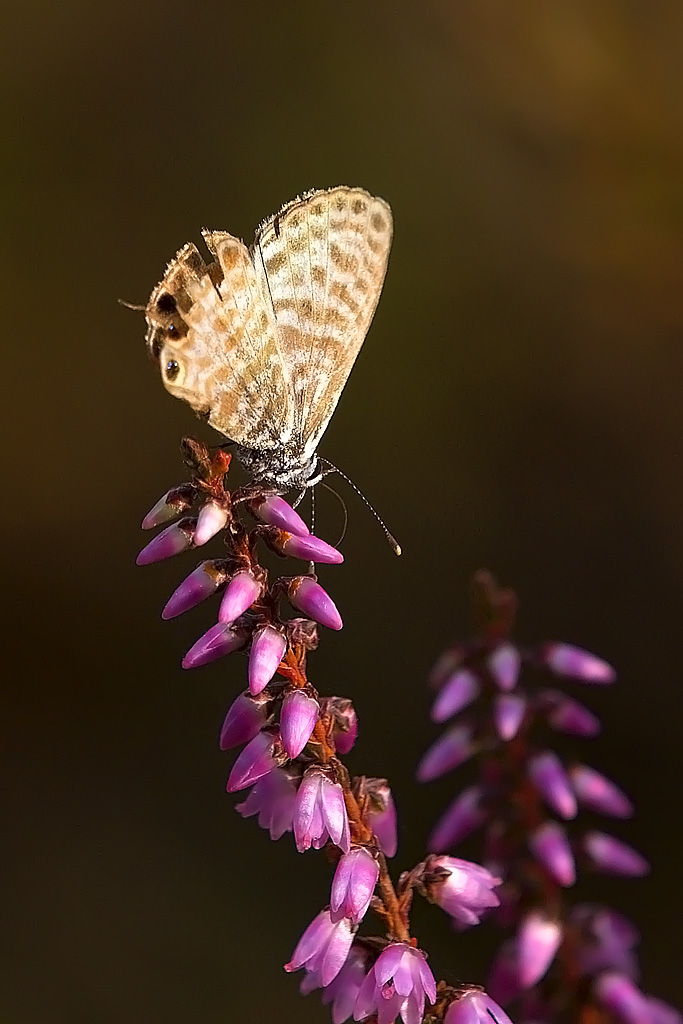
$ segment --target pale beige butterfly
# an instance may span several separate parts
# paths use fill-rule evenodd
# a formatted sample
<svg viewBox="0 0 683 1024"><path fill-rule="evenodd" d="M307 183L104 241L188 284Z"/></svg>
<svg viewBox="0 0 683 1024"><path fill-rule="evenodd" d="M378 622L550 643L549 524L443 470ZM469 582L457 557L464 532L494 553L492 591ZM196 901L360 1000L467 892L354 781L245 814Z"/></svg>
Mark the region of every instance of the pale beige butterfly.
<svg viewBox="0 0 683 1024"><path fill-rule="evenodd" d="M207 263L192 242L181 248L146 305L147 346L159 364L166 390L187 402L236 445L238 457L257 480L281 490L311 486L321 477L316 451L369 328L383 286L392 236L392 214L387 202L360 189L344 186L308 193L288 204L260 226L250 249L228 232L204 231L203 238L214 260Z"/></svg>

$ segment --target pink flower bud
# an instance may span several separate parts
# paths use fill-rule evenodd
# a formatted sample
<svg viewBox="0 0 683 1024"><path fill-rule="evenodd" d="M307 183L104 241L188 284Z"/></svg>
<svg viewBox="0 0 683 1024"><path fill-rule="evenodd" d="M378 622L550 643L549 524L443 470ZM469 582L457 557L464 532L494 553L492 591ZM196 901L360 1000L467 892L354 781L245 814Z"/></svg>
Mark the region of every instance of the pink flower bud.
<svg viewBox="0 0 683 1024"><path fill-rule="evenodd" d="M287 832L291 832L293 827L293 814L296 796L296 786L287 773L278 768L275 768L256 782L243 803L236 805L236 809L245 819L258 814L258 823L261 828L268 829L272 840L278 840Z"/></svg>
<svg viewBox="0 0 683 1024"><path fill-rule="evenodd" d="M464 928L480 923L481 916L487 909L500 905L499 897L491 890L501 884L501 879L494 876L486 869L480 865L469 861L442 855L431 855L425 860L420 883L430 901L439 905L450 915L459 927Z"/></svg>
<svg viewBox="0 0 683 1024"><path fill-rule="evenodd" d="M259 596L261 592L261 588L250 572L243 571L236 574L231 580L226 589L221 602L218 618L220 623L232 623L249 608Z"/></svg>
<svg viewBox="0 0 683 1024"><path fill-rule="evenodd" d="M339 862L334 876L331 893L330 914L332 920L336 921L343 917L348 917L356 926L362 920L370 904L379 875L379 867L376 860L369 851L362 847L353 847L349 852L343 855Z"/></svg>
<svg viewBox="0 0 683 1024"><path fill-rule="evenodd" d="M539 707L544 713L549 725L558 731L573 735L589 737L597 735L601 729L601 722L588 708L557 690L543 690L539 695Z"/></svg>
<svg viewBox="0 0 683 1024"><path fill-rule="evenodd" d="M351 701L346 698L330 697L324 700L323 709L332 719L332 735L337 753L344 755L351 750L357 737L358 729L358 723L356 713Z"/></svg>
<svg viewBox="0 0 683 1024"><path fill-rule="evenodd" d="M280 717L280 728L283 747L290 758L295 758L301 753L308 742L318 719L320 709L317 701L307 695L301 690L296 690L287 694L283 702Z"/></svg>
<svg viewBox="0 0 683 1024"><path fill-rule="evenodd" d="M193 536L196 520L187 518L168 527L152 539L139 553L136 560L137 565L146 565L172 557L191 548L193 544Z"/></svg>
<svg viewBox="0 0 683 1024"><path fill-rule="evenodd" d="M477 990L470 990L458 994L456 1000L450 1003L444 1019L444 1024L497 1024L512 1024L511 1020L502 1008L484 992Z"/></svg>
<svg viewBox="0 0 683 1024"><path fill-rule="evenodd" d="M232 747L249 742L261 729L266 721L266 707L264 703L256 702L246 694L240 694L233 703L227 713L220 733L219 746L221 750L226 750Z"/></svg>
<svg viewBox="0 0 683 1024"><path fill-rule="evenodd" d="M208 501L201 509L198 516L194 539L195 546L202 546L215 536L218 532L224 528L226 524L228 515L227 508L220 505L212 501Z"/></svg>
<svg viewBox="0 0 683 1024"><path fill-rule="evenodd" d="M191 506L194 494L194 488L188 484L169 490L153 507L144 518L141 525L143 530L154 528L172 520L185 511Z"/></svg>
<svg viewBox="0 0 683 1024"><path fill-rule="evenodd" d="M418 766L416 774L419 781L424 782L430 781L452 770L468 759L475 750L472 742L473 730L469 725L458 725L453 727L436 740L423 756Z"/></svg>
<svg viewBox="0 0 683 1024"><path fill-rule="evenodd" d="M217 623L204 633L189 650L182 661L182 668L189 669L207 664L239 649L245 644L246 638L244 632L235 630L230 623Z"/></svg>
<svg viewBox="0 0 683 1024"><path fill-rule="evenodd" d="M560 760L554 752L546 751L531 758L528 763L528 775L537 790L549 806L565 819L575 818L577 811L577 803L567 775Z"/></svg>
<svg viewBox="0 0 683 1024"><path fill-rule="evenodd" d="M448 719L472 703L479 695L481 687L478 678L468 669L461 669L447 679L437 696L431 711L431 717L434 722L440 723Z"/></svg>
<svg viewBox="0 0 683 1024"><path fill-rule="evenodd" d="M404 943L394 942L385 947L368 973L358 993L354 1011L354 1020L361 1020L373 1015L386 1024L394 1021L400 1016L411 1024L422 1021L424 1014L425 998L432 1004L436 1002L436 984L423 952Z"/></svg>
<svg viewBox="0 0 683 1024"><path fill-rule="evenodd" d="M338 611L332 600L322 587L310 577L300 576L290 582L287 592L292 605L309 617L327 627L338 631L344 626Z"/></svg>
<svg viewBox="0 0 683 1024"><path fill-rule="evenodd" d="M497 647L487 659L487 666L499 688L506 692L512 690L517 684L521 663L520 655L516 647L508 642Z"/></svg>
<svg viewBox="0 0 683 1024"><path fill-rule="evenodd" d="M554 673L576 679L582 682L592 684L612 684L616 678L615 670L605 661L578 647L569 644L559 643L546 644L542 652L542 658L546 666Z"/></svg>
<svg viewBox="0 0 683 1024"><path fill-rule="evenodd" d="M524 718L527 703L524 697L516 693L504 693L495 696L493 706L493 717L496 730L503 741L510 741L516 736Z"/></svg>
<svg viewBox="0 0 683 1024"><path fill-rule="evenodd" d="M226 573L220 569L215 561L205 561L200 564L177 588L169 599L162 612L162 619L168 620L182 614L215 593L217 589L226 580Z"/></svg>
<svg viewBox="0 0 683 1024"><path fill-rule="evenodd" d="M560 945L563 932L560 924L537 912L531 912L523 919L516 940L516 950L518 961L519 980L523 989L531 988L545 975Z"/></svg>
<svg viewBox="0 0 683 1024"><path fill-rule="evenodd" d="M611 1014L624 1024L643 1024L652 1020L652 1015L648 1012L647 999L631 980L623 975L613 971L606 971L598 976L593 985L593 991L598 1002Z"/></svg>
<svg viewBox="0 0 683 1024"><path fill-rule="evenodd" d="M300 535L284 532L278 538L273 545L286 555L314 562L333 564L341 564L344 560L343 554L323 540L312 535Z"/></svg>
<svg viewBox="0 0 683 1024"><path fill-rule="evenodd" d="M365 777L362 782L362 794L368 798L368 802L366 814L368 825L372 830L383 853L390 858L396 855L397 847L397 816L392 794L386 779L372 779Z"/></svg>
<svg viewBox="0 0 683 1024"><path fill-rule="evenodd" d="M641 877L649 873L650 866L647 860L632 847L605 833L595 830L586 834L583 839L583 849L590 858L595 868L611 874L637 877Z"/></svg>
<svg viewBox="0 0 683 1024"><path fill-rule="evenodd" d="M252 695L257 695L267 686L275 674L286 652L287 642L284 636L271 626L266 626L254 633L250 652L248 672L249 684Z"/></svg>
<svg viewBox="0 0 683 1024"><path fill-rule="evenodd" d="M529 838L529 847L536 859L559 885L566 887L573 885L575 881L575 867L574 860L565 830L557 822L547 821L538 827Z"/></svg>
<svg viewBox="0 0 683 1024"><path fill-rule="evenodd" d="M609 816L619 818L629 818L633 813L633 805L624 792L614 783L593 768L583 765L574 765L570 770L571 782L579 801L586 807Z"/></svg>
<svg viewBox="0 0 683 1024"><path fill-rule="evenodd" d="M488 816L482 803L483 791L481 786L476 785L467 788L460 793L439 820L430 837L427 848L435 852L451 848L484 823Z"/></svg>
<svg viewBox="0 0 683 1024"><path fill-rule="evenodd" d="M274 739L269 733L260 732L246 745L237 758L230 773L226 787L228 792L236 792L253 784L273 770L277 766L273 753Z"/></svg>
<svg viewBox="0 0 683 1024"><path fill-rule="evenodd" d="M294 509L279 495L271 494L264 498L251 503L251 508L261 521L289 533L305 537L310 532L306 524Z"/></svg>

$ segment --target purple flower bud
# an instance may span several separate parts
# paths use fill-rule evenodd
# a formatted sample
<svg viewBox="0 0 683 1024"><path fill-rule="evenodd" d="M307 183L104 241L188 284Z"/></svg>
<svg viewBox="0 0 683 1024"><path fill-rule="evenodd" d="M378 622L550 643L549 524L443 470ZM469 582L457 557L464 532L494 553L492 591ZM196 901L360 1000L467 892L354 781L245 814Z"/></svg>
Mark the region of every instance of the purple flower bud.
<svg viewBox="0 0 683 1024"><path fill-rule="evenodd" d="M144 518L141 525L143 530L154 528L172 520L185 511L191 506L194 494L194 488L190 485L181 485L181 487L173 488L164 494Z"/></svg>
<svg viewBox="0 0 683 1024"><path fill-rule="evenodd" d="M428 900L441 906L461 929L480 923L481 916L486 910L499 905L499 897L491 890L502 883L502 879L496 877L480 865L469 861L442 855L431 855L425 860L420 883Z"/></svg>
<svg viewBox="0 0 683 1024"><path fill-rule="evenodd" d="M647 1009L647 1002L645 997L629 978L615 972L607 971L597 977L593 984L593 992L598 1002L609 1012L624 1024L648 1024L651 1019Z"/></svg>
<svg viewBox="0 0 683 1024"><path fill-rule="evenodd" d="M509 741L516 736L524 718L527 705L526 699L518 694L503 693L495 697L493 705L493 717L496 730L503 741Z"/></svg>
<svg viewBox="0 0 683 1024"><path fill-rule="evenodd" d="M405 1024L418 1024L423 1020L425 997L432 1005L436 1000L436 983L422 952L404 943L390 943L381 953L367 975L358 993L354 1010L354 1020L360 1021L375 1013L383 1024L389 1024L401 1016Z"/></svg>
<svg viewBox="0 0 683 1024"><path fill-rule="evenodd" d="M186 654L182 662L182 668L190 669L207 664L237 650L245 644L245 636L243 632L235 630L231 623L217 623L204 633L196 642Z"/></svg>
<svg viewBox="0 0 683 1024"><path fill-rule="evenodd" d="M251 504L251 508L261 521L284 531L301 536L306 536L310 532L306 524L294 509L279 495L272 494L260 501L256 501Z"/></svg>
<svg viewBox="0 0 683 1024"><path fill-rule="evenodd" d="M672 1006L658 999L651 997L646 997L646 1004L649 1024L683 1024L683 1016Z"/></svg>
<svg viewBox="0 0 683 1024"><path fill-rule="evenodd" d="M208 501L201 509L198 516L194 539L195 546L202 546L215 536L218 532L224 528L226 524L228 516L227 508L220 505L213 501Z"/></svg>
<svg viewBox="0 0 683 1024"><path fill-rule="evenodd" d="M467 990L459 994L454 1002L450 1003L444 1019L444 1024L497 1024L512 1024L511 1020L502 1008L484 992L477 990Z"/></svg>
<svg viewBox="0 0 683 1024"><path fill-rule="evenodd" d="M321 849L329 839L346 854L350 848L350 836L348 819L342 786L333 781L320 769L313 767L305 772L298 790L294 815L294 831L297 848L302 853L310 848Z"/></svg>
<svg viewBox="0 0 683 1024"><path fill-rule="evenodd" d="M174 592L163 609L162 618L168 621L194 607L213 594L225 580L226 574L216 567L216 561L205 561L200 564L180 585Z"/></svg>
<svg viewBox="0 0 683 1024"><path fill-rule="evenodd" d="M637 975L638 968L633 948L639 940L638 932L629 920L609 908L597 905L580 904L571 909L570 926L579 933L573 947L579 971L584 976L593 976L604 970L611 969L632 977Z"/></svg>
<svg viewBox="0 0 683 1024"><path fill-rule="evenodd" d="M516 686L521 664L520 654L515 646L509 643L504 643L494 650L487 659L487 666L497 685L504 691L510 691Z"/></svg>
<svg viewBox="0 0 683 1024"><path fill-rule="evenodd" d="M287 591L291 604L304 614L316 621L334 630L339 630L344 626L338 611L332 600L323 588L310 577L301 576L293 579L288 586Z"/></svg>
<svg viewBox="0 0 683 1024"><path fill-rule="evenodd" d="M227 792L236 792L253 784L273 770L277 766L273 754L274 738L266 732L260 732L246 745L237 758L228 779L227 786Z"/></svg>
<svg viewBox="0 0 683 1024"><path fill-rule="evenodd" d="M597 735L601 729L601 722L590 710L580 703L556 690L543 690L539 695L539 704L548 722L555 730L572 735L588 737Z"/></svg>
<svg viewBox="0 0 683 1024"><path fill-rule="evenodd" d="M588 808L611 817L622 818L629 818L633 813L634 809L632 803L623 791L613 782L591 767L583 765L574 765L570 770L570 777L574 790L579 801Z"/></svg>
<svg viewBox="0 0 683 1024"><path fill-rule="evenodd" d="M321 539L309 534L303 535L284 532L280 535L283 539L278 538L273 545L286 555L314 562L333 564L341 564L344 560L342 553Z"/></svg>
<svg viewBox="0 0 683 1024"><path fill-rule="evenodd" d="M248 609L260 595L262 589L249 571L243 571L237 573L231 580L226 589L221 602L218 618L220 623L229 623L233 622Z"/></svg>
<svg viewBox="0 0 683 1024"><path fill-rule="evenodd" d="M611 684L616 678L616 672L607 662L580 648L569 644L561 643L552 643L545 645L541 652L542 659L546 666L554 673L591 684Z"/></svg>
<svg viewBox="0 0 683 1024"><path fill-rule="evenodd" d="M430 673L428 683L429 687L434 690L441 689L452 675L461 668L468 651L462 644L448 650L441 654Z"/></svg>
<svg viewBox="0 0 683 1024"><path fill-rule="evenodd" d="M448 719L466 707L479 696L481 687L478 678L468 669L462 669L447 679L437 696L431 711L431 717L434 722L440 723Z"/></svg>
<svg viewBox="0 0 683 1024"><path fill-rule="evenodd" d="M196 520L187 518L168 527L152 539L139 553L136 560L137 565L147 565L176 555L189 549L193 544L193 534Z"/></svg>
<svg viewBox="0 0 683 1024"><path fill-rule="evenodd" d="M595 868L611 874L639 877L649 874L650 866L647 860L636 850L612 836L596 830L585 834L582 845L585 852L591 860Z"/></svg>
<svg viewBox="0 0 683 1024"><path fill-rule="evenodd" d="M577 803L567 775L557 755L550 751L546 751L531 758L528 763L528 774L535 787L547 804L561 816L566 819L575 818L577 811Z"/></svg>
<svg viewBox="0 0 683 1024"><path fill-rule="evenodd" d="M483 824L488 815L482 804L483 791L481 786L476 785L467 788L461 792L444 813L433 830L428 843L428 849L436 852L450 848Z"/></svg>
<svg viewBox="0 0 683 1024"><path fill-rule="evenodd" d="M339 973L347 959L353 940L354 931L347 917L336 922L332 922L329 911L325 910L320 913L307 928L298 943L291 960L284 968L287 972L292 972L304 966L308 972L319 974L323 986L329 985Z"/></svg>
<svg viewBox="0 0 683 1024"><path fill-rule="evenodd" d="M245 818L258 814L258 823L261 828L268 829L272 840L278 840L287 832L292 831L294 806L296 797L296 786L286 773L279 768L275 768L257 781L244 802L235 806L236 810Z"/></svg>
<svg viewBox="0 0 683 1024"><path fill-rule="evenodd" d="M395 856L397 849L397 816L391 791L385 779L366 779L364 781L364 793L369 797L366 813L367 823L372 830L382 852L389 858Z"/></svg>
<svg viewBox="0 0 683 1024"><path fill-rule="evenodd" d="M343 917L348 917L355 926L360 923L370 904L379 875L379 867L376 860L369 851L362 847L352 847L350 851L342 856L336 868L331 890L330 913L332 921L336 921Z"/></svg>
<svg viewBox="0 0 683 1024"><path fill-rule="evenodd" d="M529 838L529 847L536 859L559 885L567 888L575 883L575 864L569 843L564 828L555 821L546 821L535 830Z"/></svg>
<svg viewBox="0 0 683 1024"><path fill-rule="evenodd" d="M430 781L450 771L468 759L475 750L472 742L473 730L469 725L457 725L447 731L426 751L419 763L416 774L417 778L420 782Z"/></svg>
<svg viewBox="0 0 683 1024"><path fill-rule="evenodd" d="M300 690L296 690L287 694L283 702L280 717L280 728L283 747L290 758L296 758L302 751L308 742L318 719L320 709L317 701L310 697Z"/></svg>
<svg viewBox="0 0 683 1024"><path fill-rule="evenodd" d="M531 912L523 919L516 938L516 950L518 962L518 970L520 983L523 989L531 988L545 975L560 945L563 934L562 926L539 912Z"/></svg>
<svg viewBox="0 0 683 1024"><path fill-rule="evenodd" d="M258 695L268 684L272 679L286 653L287 645L286 638L279 632L271 626L266 626L254 633L250 651L248 672L249 684L252 695Z"/></svg>
<svg viewBox="0 0 683 1024"><path fill-rule="evenodd" d="M346 698L330 697L324 700L324 711L330 716L332 723L332 736L337 753L344 755L351 750L357 737L358 725L356 713L351 701Z"/></svg>
<svg viewBox="0 0 683 1024"><path fill-rule="evenodd" d="M244 693L238 696L228 711L220 732L219 746L222 751L248 742L256 736L266 722L266 707L264 703L255 701L248 695Z"/></svg>

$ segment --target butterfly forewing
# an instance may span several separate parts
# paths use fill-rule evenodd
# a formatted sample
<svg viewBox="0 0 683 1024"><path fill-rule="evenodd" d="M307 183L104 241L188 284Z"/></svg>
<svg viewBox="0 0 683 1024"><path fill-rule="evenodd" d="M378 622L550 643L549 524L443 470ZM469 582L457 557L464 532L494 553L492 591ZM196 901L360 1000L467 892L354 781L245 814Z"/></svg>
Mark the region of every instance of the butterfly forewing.
<svg viewBox="0 0 683 1024"><path fill-rule="evenodd" d="M308 457L313 454L337 403L369 327L382 288L392 237L392 216L388 204L358 188L339 187L328 191L317 191L291 203L259 228L252 251L257 275L261 277L270 296L277 326L277 344L289 379L294 421L293 447Z"/></svg>
<svg viewBox="0 0 683 1024"><path fill-rule="evenodd" d="M207 413L210 424L229 438L251 449L272 450L286 442L292 430L290 387L276 343L276 325L266 285L257 275L245 244L225 232L204 232L205 241L217 260L208 267L193 244L185 246L167 268L166 274L151 296L146 313L149 326L147 341L159 359L165 385L172 394L189 402L197 411ZM174 305L178 314L168 310Z"/></svg>

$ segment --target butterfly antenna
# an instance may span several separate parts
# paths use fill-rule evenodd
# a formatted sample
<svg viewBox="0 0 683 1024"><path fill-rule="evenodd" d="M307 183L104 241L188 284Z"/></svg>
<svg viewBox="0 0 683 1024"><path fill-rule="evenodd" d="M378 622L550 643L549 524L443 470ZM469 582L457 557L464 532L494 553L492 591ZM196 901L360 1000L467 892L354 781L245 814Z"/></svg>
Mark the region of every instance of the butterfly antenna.
<svg viewBox="0 0 683 1024"><path fill-rule="evenodd" d="M341 476L357 494L378 522L381 527L390 546L396 555L401 555L402 551L401 547L375 509L363 493L347 475L327 459L320 460L325 462L329 468L328 472L335 472Z"/></svg>
<svg viewBox="0 0 683 1024"><path fill-rule="evenodd" d="M130 303L122 299L117 299L118 303L123 306L134 311L141 312L145 312L148 307L144 305L134 304Z"/></svg>
<svg viewBox="0 0 683 1024"><path fill-rule="evenodd" d="M347 530L348 520L348 511L345 502L340 494L330 486L324 483L320 485L333 494L339 501L342 506L344 514L344 523L341 535L336 544L337 548L343 541Z"/></svg>

